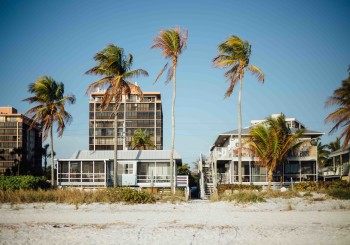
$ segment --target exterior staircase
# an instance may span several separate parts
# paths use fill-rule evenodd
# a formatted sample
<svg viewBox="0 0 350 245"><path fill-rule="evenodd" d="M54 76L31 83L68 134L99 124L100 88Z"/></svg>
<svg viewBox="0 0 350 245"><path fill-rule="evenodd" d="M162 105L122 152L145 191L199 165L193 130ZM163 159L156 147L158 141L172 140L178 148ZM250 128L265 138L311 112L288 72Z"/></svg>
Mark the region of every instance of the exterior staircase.
<svg viewBox="0 0 350 245"><path fill-rule="evenodd" d="M199 165L198 163L199 168L200 178L200 198L203 199L210 199L211 196L214 190L213 173L212 165L210 161L206 159L201 155L200 154Z"/></svg>

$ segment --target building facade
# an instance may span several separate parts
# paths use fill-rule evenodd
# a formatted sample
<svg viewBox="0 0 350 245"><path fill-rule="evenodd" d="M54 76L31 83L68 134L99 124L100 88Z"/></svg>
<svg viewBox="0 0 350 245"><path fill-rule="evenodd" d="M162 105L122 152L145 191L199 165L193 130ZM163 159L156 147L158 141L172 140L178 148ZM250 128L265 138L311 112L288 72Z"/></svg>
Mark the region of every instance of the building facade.
<svg viewBox="0 0 350 245"><path fill-rule="evenodd" d="M18 161L21 163L20 168L27 169L32 169L34 168L41 169L42 159L41 151L42 147L42 138L39 132L39 128L35 127L29 130L32 120L21 114L17 113L16 109L12 107L0 107L0 175L9 174L9 171L15 172Z"/></svg>
<svg viewBox="0 0 350 245"><path fill-rule="evenodd" d="M143 92L143 98L137 95L136 92L131 89L131 94L127 96L124 96L120 105L117 116L118 120L118 150L126 150L130 148L129 143L133 136L136 129L146 130L147 133L151 138L155 145L155 150L163 150L163 118L161 96L159 92ZM114 150L114 109L115 105L112 101L110 104L105 110L101 111L100 106L104 91L97 91L92 93L91 91L89 105L89 150Z"/></svg>
<svg viewBox="0 0 350 245"><path fill-rule="evenodd" d="M208 172L213 175L209 178L202 178L210 181L214 180L214 184L227 183L237 183L240 170L242 174L242 182L262 185L266 185L268 173L266 167L261 167L255 164L255 158L244 144L249 138L249 129L256 125L264 122L266 120L253 120L250 127L242 129L242 168L238 170L238 130L235 130L223 133L218 136L210 150L210 154L206 161L202 161L201 166L209 168ZM323 133L306 129L304 125L294 118L286 118L286 123L290 129L291 133L295 133L300 128L306 130L302 139L304 142L298 150L288 154L287 161L279 165L273 175L273 180L276 184L285 183L307 181L316 181L318 177L317 150L317 138L323 135ZM281 114L271 115L275 118ZM216 178L211 178L215 175Z"/></svg>
<svg viewBox="0 0 350 245"><path fill-rule="evenodd" d="M170 187L170 162L169 158L170 154L170 150L124 150L118 152L118 186L122 186L143 187L147 188L152 187ZM114 170L113 165L114 151L108 150L106 151L79 151L73 154L70 159L59 159L57 162L57 182L59 186L80 187L102 187L113 186L113 182ZM176 176L176 171L173 172L177 187L188 187L188 176ZM174 171L178 166L182 166L182 160L180 155L175 150L174 154Z"/></svg>

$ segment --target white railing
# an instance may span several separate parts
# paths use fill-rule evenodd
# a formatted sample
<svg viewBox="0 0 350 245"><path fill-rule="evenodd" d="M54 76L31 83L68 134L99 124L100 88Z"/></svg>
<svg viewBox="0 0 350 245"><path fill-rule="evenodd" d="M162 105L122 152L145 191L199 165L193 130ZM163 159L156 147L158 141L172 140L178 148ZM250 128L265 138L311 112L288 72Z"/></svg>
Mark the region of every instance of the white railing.
<svg viewBox="0 0 350 245"><path fill-rule="evenodd" d="M189 185L188 176L186 175L180 175L176 176L176 186L179 187L188 187Z"/></svg>

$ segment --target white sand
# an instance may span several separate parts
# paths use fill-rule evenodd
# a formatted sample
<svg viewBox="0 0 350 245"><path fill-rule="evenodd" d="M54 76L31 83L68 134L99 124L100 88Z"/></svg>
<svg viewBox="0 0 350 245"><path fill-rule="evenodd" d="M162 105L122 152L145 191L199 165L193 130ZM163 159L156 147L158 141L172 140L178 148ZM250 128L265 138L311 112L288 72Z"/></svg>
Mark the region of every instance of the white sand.
<svg viewBox="0 0 350 245"><path fill-rule="evenodd" d="M144 205L100 204L80 205L77 210L75 205L51 204L1 205L0 212L0 244L162 244L287 244L350 244L350 201L329 200L325 201L309 201L300 198L288 199L271 199L264 203L244 205L238 205L233 203L201 201L192 201L188 203L172 204L150 204Z"/></svg>

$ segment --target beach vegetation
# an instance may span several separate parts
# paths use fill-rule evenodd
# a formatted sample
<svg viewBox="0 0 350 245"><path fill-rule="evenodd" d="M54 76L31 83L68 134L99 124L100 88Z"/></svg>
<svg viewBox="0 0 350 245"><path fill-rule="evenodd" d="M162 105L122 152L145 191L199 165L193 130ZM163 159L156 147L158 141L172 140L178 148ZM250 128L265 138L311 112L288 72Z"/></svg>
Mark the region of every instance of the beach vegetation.
<svg viewBox="0 0 350 245"><path fill-rule="evenodd" d="M47 189L51 187L51 185L47 180L45 177L23 176L25 175L21 176L0 176L0 188L3 190L10 190L12 191L21 189L23 190L34 189L32 190L43 189Z"/></svg>
<svg viewBox="0 0 350 245"><path fill-rule="evenodd" d="M114 133L115 137L114 144L114 173L118 172L117 156L118 144L117 138L118 128L117 117L118 119L118 110L122 100L123 95L130 95L132 91L137 95L142 97L142 92L139 86L129 80L141 76L148 76L147 70L139 69L132 69L133 61L133 57L131 54L125 55L124 49L113 44L109 44L105 49L95 54L94 59L97 63L94 67L88 70L85 74L90 74L99 76L103 76L99 80L92 83L88 86L86 93L87 94L94 89L107 88L101 100L100 109L101 111L106 109L112 101L114 104ZM117 174L113 174L113 179L114 187L117 187L118 183L117 178Z"/></svg>
<svg viewBox="0 0 350 245"><path fill-rule="evenodd" d="M325 120L325 122L331 122L335 125L331 128L330 134L336 132L340 128L344 129L343 130L338 138L340 139L344 138L342 149L345 150L350 140L350 65L348 71L348 77L342 81L341 87L334 90L333 95L328 98L325 105L327 107L336 107L336 110L328 115Z"/></svg>
<svg viewBox="0 0 350 245"><path fill-rule="evenodd" d="M172 135L170 159L170 176L171 190L175 195L174 176L174 165L173 161L174 157L175 133L175 112L176 90L176 71L179 57L186 48L187 44L188 32L187 30L181 30L179 27L175 28L164 30L159 31L158 35L153 39L154 43L150 48L159 48L162 52L162 56L171 61L171 66L169 67L165 83L168 84L172 79L173 83L172 114ZM162 69L158 75L156 81L161 77L163 73L168 67L168 61Z"/></svg>
<svg viewBox="0 0 350 245"><path fill-rule="evenodd" d="M3 203L38 203L36 202L47 203L52 202L78 205L80 204L103 203L117 203L136 204L153 203L157 200L151 193L128 188L106 188L108 189L103 189L87 191L76 189L54 189L44 190L40 189L36 190L27 190L23 189L15 190L0 190L0 202Z"/></svg>
<svg viewBox="0 0 350 245"><path fill-rule="evenodd" d="M249 131L250 135L250 139L247 143L249 149L256 158L255 164L262 167L266 167L268 172L268 182L267 191L270 191L273 175L273 171L275 171L276 167L286 161L289 152L296 150L305 142L299 139L303 136L304 130L299 128L295 133L291 133L290 129L288 128L285 120L285 116L282 114L275 118L271 116L267 118L265 123L259 124L253 127Z"/></svg>
<svg viewBox="0 0 350 245"><path fill-rule="evenodd" d="M33 95L23 100L35 105L24 114L28 115L33 120L29 128L38 127L43 136L43 141L45 141L50 134L51 168L51 184L53 187L55 183L54 178L54 159L53 130L53 126L57 127L57 136L61 138L66 127L72 120L72 116L66 110L65 106L68 104L74 104L76 99L74 95L64 95L64 84L61 82L57 82L51 77L47 76L43 76L38 78L35 82L30 84L28 90Z"/></svg>
<svg viewBox="0 0 350 245"><path fill-rule="evenodd" d="M214 66L218 68L223 68L228 70L225 73L226 80L229 81L229 87L225 94L225 98L227 98L232 94L233 90L237 83L239 83L238 106L238 163L238 169L242 169L242 139L241 135L242 127L241 99L242 95L242 81L246 71L251 73L251 74L256 76L257 80L263 83L264 81L264 74L259 68L255 66L250 64L251 46L249 42L241 39L237 36L233 35L226 39L224 43L219 44L218 49L219 53L213 60ZM241 171L238 171L239 175L239 183L242 184L242 175Z"/></svg>
<svg viewBox="0 0 350 245"><path fill-rule="evenodd" d="M135 149L140 150L153 149L155 148L155 144L154 143L151 139L151 135L147 133L147 130L137 129L136 129L132 138L130 142L129 143L129 147L134 150Z"/></svg>

